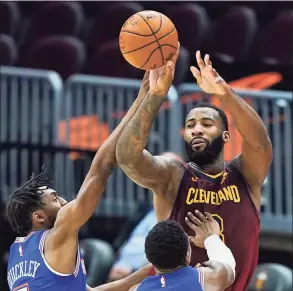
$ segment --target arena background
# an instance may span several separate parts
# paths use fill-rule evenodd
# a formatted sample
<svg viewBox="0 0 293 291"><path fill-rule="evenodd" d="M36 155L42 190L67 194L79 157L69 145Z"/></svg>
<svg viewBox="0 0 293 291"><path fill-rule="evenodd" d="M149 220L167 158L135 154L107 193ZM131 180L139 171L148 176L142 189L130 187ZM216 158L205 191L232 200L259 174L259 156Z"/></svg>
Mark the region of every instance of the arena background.
<svg viewBox="0 0 293 291"><path fill-rule="evenodd" d="M155 122L148 144L151 153L158 154L168 150L183 155L182 128L185 114L201 99L218 105L216 98L201 94L189 71L189 66L195 63L194 53L197 49L210 54L214 67L238 92L248 102L253 105L265 122L273 143L274 161L263 188L262 197L262 227L260 243L260 263L279 263L292 268L292 95L293 33L293 13L292 2L202 2L36 2L14 2L0 1L0 63L1 67L0 114L0 168L1 212L1 290L6 290L5 268L9 247L15 236L10 229L4 215L4 207L7 195L33 172L38 172L43 164L47 166L57 191L68 199L72 199L76 194L98 147L115 127L136 96L143 73L127 64L119 52L118 37L121 26L128 17L141 10L148 9L160 11L172 19L178 31L181 48L174 84L169 93L168 98ZM81 238L94 237L111 243L115 251L126 240L131 230L143 216L152 202L151 194L132 183L118 168L110 179L103 199L94 216L81 231ZM226 160L230 159L239 152L241 139L232 121L229 119L232 135L232 143L226 150Z"/></svg>

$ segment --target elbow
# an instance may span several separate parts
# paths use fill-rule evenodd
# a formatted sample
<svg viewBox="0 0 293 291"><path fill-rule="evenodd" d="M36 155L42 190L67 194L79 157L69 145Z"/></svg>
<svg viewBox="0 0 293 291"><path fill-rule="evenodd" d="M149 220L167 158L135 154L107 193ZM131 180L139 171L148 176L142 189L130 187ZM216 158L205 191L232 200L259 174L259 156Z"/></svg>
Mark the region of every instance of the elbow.
<svg viewBox="0 0 293 291"><path fill-rule="evenodd" d="M266 134L263 138L259 140L255 146L257 150L257 151L262 152L271 152L272 154L272 144L269 136Z"/></svg>

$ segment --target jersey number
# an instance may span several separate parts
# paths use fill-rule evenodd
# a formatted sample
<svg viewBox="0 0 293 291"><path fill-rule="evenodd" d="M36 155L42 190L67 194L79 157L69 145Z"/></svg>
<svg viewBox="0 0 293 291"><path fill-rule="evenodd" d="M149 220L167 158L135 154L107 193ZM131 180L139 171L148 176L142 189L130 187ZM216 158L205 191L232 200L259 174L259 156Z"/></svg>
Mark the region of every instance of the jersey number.
<svg viewBox="0 0 293 291"><path fill-rule="evenodd" d="M13 291L29 291L29 287L27 282L26 284L24 284L13 289Z"/></svg>
<svg viewBox="0 0 293 291"><path fill-rule="evenodd" d="M220 236L221 240L225 243L225 238L223 233L224 231L224 222L222 217L217 214L211 214L212 217L219 223L220 229Z"/></svg>

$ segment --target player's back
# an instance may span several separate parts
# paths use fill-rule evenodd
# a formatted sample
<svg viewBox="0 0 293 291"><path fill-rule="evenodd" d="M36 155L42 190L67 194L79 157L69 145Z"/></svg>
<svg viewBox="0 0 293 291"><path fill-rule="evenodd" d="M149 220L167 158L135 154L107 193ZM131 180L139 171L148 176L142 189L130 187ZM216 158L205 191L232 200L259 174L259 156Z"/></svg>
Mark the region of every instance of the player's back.
<svg viewBox="0 0 293 291"><path fill-rule="evenodd" d="M236 277L234 283L225 290L246 291L258 261L258 239L260 224L258 211L252 201L249 190L247 186L236 159L232 163L228 164L223 172L213 176L200 172L192 163L186 164L186 169L180 185L175 203L170 218L180 223L189 235L194 235L185 222L185 217L188 212L194 212L196 209L203 213L208 211L219 222L221 230L220 236L227 246L231 249L236 261ZM206 249L192 246L192 251L191 266L198 264L208 260Z"/></svg>
<svg viewBox="0 0 293 291"><path fill-rule="evenodd" d="M86 273L83 260L79 250L78 251L75 270L72 274L62 274L55 271L49 266L44 257L44 245L46 236L48 231L43 230L39 231L33 232L26 237L22 237L16 238L15 242L11 245L8 264L7 279L10 290L15 291L86 291Z"/></svg>
<svg viewBox="0 0 293 291"><path fill-rule="evenodd" d="M161 291L163 287L164 290L173 291L203 291L203 275L201 270L196 268L188 267L183 267L171 273L160 275L151 276L145 279L138 287L135 291Z"/></svg>

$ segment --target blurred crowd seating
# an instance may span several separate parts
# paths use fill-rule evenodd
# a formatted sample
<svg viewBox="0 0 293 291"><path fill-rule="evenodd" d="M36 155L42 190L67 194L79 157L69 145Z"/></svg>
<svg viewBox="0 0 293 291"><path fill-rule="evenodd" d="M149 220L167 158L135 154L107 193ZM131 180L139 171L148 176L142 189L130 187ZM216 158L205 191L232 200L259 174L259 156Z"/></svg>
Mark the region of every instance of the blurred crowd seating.
<svg viewBox="0 0 293 291"><path fill-rule="evenodd" d="M227 78L235 63L244 72L250 72L249 66L264 71L271 69L282 70L293 64L293 10L289 2L205 2L190 2L186 3L174 2L45 2L16 2L0 1L0 65L18 66L52 70L56 71L65 79L72 74L77 73L133 78L138 78L142 77L142 72L130 66L123 58L119 50L118 39L121 26L130 15L145 9L152 9L160 11L172 19L178 31L183 53L180 56L180 67L177 71L176 80L177 84L188 80L191 76L187 74L189 65L194 62L193 54L198 49L209 53L217 64L217 68Z"/></svg>

